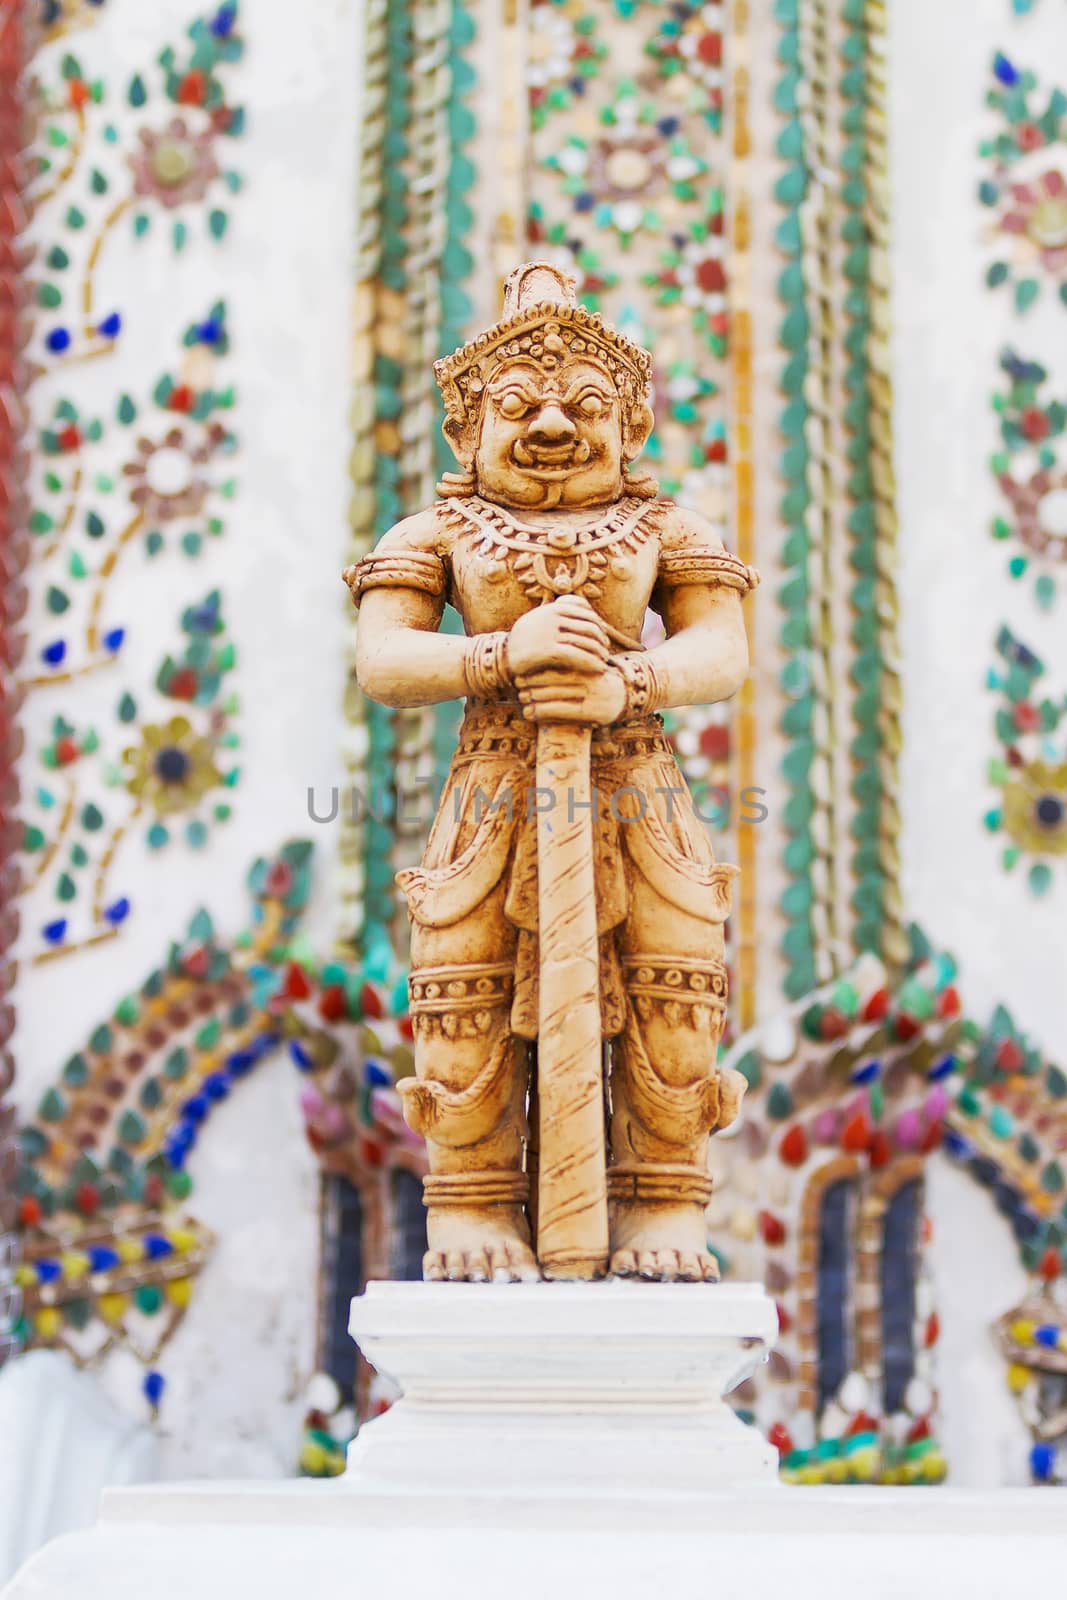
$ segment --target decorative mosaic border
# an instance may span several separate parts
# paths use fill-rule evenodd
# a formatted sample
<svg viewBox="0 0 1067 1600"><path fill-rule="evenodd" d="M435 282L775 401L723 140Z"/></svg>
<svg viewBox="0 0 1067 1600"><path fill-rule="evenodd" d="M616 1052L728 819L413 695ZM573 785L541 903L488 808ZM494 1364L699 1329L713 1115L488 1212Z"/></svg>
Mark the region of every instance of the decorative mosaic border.
<svg viewBox="0 0 1067 1600"><path fill-rule="evenodd" d="M413 8L404 0L382 0L369 6L365 22L364 101L357 294L351 559L356 559L404 515L433 502L436 471L445 459L432 361L462 339L471 309L464 285L474 266L469 247L473 216L467 197L476 175L466 152L476 130L468 101L476 80L471 62L479 18L457 0L437 0L433 6ZM396 713L363 699L354 680L355 630L352 626L346 695L348 781L357 794L375 796L375 805L346 822L343 832L340 945L360 947L370 970L383 978L407 940L396 905L393 877L421 836L398 823L398 796L433 784L451 753L457 708ZM417 48L421 70L413 74L409 64Z"/></svg>
<svg viewBox="0 0 1067 1600"><path fill-rule="evenodd" d="M775 239L787 262L779 278L783 455L781 629L784 756L787 887L779 902L785 921L786 994L798 999L839 965L847 946L900 962L908 955L897 882L899 863L898 759L900 743L888 282L888 163L886 137L885 7L881 0L786 0L776 8L782 69L774 95L782 124L776 150L784 166L774 191L782 212ZM844 658L850 679L847 693L839 687ZM853 574L846 587L839 577L844 560Z"/></svg>
<svg viewBox="0 0 1067 1600"><path fill-rule="evenodd" d="M366 1275L387 1276L393 1263L391 1176L401 1170L419 1178L425 1170L425 1146L404 1122L395 1080L413 1071L412 1035L402 996L370 981L359 967L318 959L301 927L311 881L311 844L295 839L253 865L248 879L253 911L244 930L227 939L201 909L159 963L95 1026L46 1088L19 1132L18 1213L23 1252L14 1277L23 1302L15 1331L20 1347L64 1349L78 1365L95 1366L120 1346L144 1368L143 1391L154 1415L167 1387L160 1359L195 1295L197 1280L213 1249L214 1237L190 1210L195 1152L216 1111L282 1049L301 1077L300 1102L309 1143L323 1171L346 1179L362 1196L366 1229L363 1258ZM333 1465L311 1448L301 1468L316 1475ZM311 1433L323 1435L327 1418L310 1419Z"/></svg>
<svg viewBox="0 0 1067 1600"><path fill-rule="evenodd" d="M248 929L229 943L220 939L206 910L197 912L161 962L100 1021L59 1071L19 1130L18 1215L24 1254L16 1275L25 1301L18 1331L20 1344L62 1346L80 1363L96 1362L119 1344L152 1367L190 1304L194 1283L212 1248L212 1234L185 1211L192 1187L186 1163L213 1112L282 1041L290 943L296 938L310 883L310 844L294 840L273 859L257 862L248 879L254 906Z"/></svg>
<svg viewBox="0 0 1067 1600"><path fill-rule="evenodd" d="M745 1124L736 1150L725 1146L715 1154L728 1163L711 1213L711 1235L727 1258L730 1275L761 1278L778 1301L781 1333L767 1372L746 1387L740 1403L781 1450L783 1475L794 1482L937 1482L946 1465L937 1442L932 1358L938 1330L928 1284L919 1294L921 1251L912 1262L912 1286L917 1295L912 1368L906 1394L890 1415L883 1402L882 1296L879 1277L885 1212L891 1191L921 1175L922 1157L940 1145L955 1080L970 1049L951 962L919 947L906 972L894 978L876 956L865 955L844 974L738 1041L727 1062L749 1079ZM842 1181L852 1184L856 1202L848 1252L855 1269L840 1313L846 1332L840 1384L823 1399L819 1336L819 1262L823 1195ZM751 1182L733 1183L735 1169L760 1162L760 1210L751 1203Z"/></svg>
<svg viewBox="0 0 1067 1600"><path fill-rule="evenodd" d="M914 1264L913 1376L899 1411L887 1416L881 1397L884 1382L879 1265L885 1209L891 1190L922 1175L925 1158L939 1149L990 1192L1033 1279L1027 1299L1002 1320L1012 1393L1029 1395L1044 1362L1060 1360L1067 1347L1067 1304L1053 1291L1067 1268L1067 1075L1029 1040L1003 1006L983 1028L962 1016L954 963L912 930L913 957L895 976L871 955L783 1015L765 1022L738 1041L726 1062L749 1079L745 1126L738 1141L717 1147L717 1195L710 1218L712 1242L732 1276L762 1278L779 1303L781 1334L767 1372L746 1387L739 1401L783 1452L783 1476L798 1483L857 1481L932 1482L944 1476L945 1458L937 1443L935 1355L940 1331L936 1303L922 1260L930 1228L924 1223ZM844 1382L826 1404L820 1402L817 1312L821 1195L842 1179L855 1183L863 1200L851 1235L856 1277L844 1314L851 1333ZM761 1210L752 1206L750 1185L733 1183L734 1169L762 1161ZM1048 1476L1056 1467L1039 1453L1033 1471Z"/></svg>
<svg viewBox="0 0 1067 1600"><path fill-rule="evenodd" d="M849 741L855 809L848 828L852 844L852 942L858 952L874 952L893 964L908 959L899 882L900 856L899 774L901 693L897 631L897 526L893 456L893 401L890 340L890 266L886 0L858 0L843 7L840 49L841 133L843 275L845 284L843 345L847 472L849 559L855 578L850 589L854 737Z"/></svg>
<svg viewBox="0 0 1067 1600"><path fill-rule="evenodd" d="M784 617L777 639L784 658L778 683L786 703L779 726L787 742L781 769L788 795L782 814L787 836L783 865L790 881L778 903L786 924L781 946L786 965L785 993L795 1000L828 975L827 952L836 942L838 832L833 761L835 737L829 653L832 634L825 584L829 569L832 530L830 449L831 377L827 332L832 277L830 199L824 175L829 169L825 7L788 0L774 11L779 27L778 58L783 67L773 95L782 124L776 148L784 167L774 189L782 214L774 236L786 263L777 283L783 311L778 334L784 360L780 381L783 492L778 508L784 536L779 558L785 581L776 595Z"/></svg>
<svg viewBox="0 0 1067 1600"><path fill-rule="evenodd" d="M25 603L20 576L29 554L26 445L29 419L23 396L27 381L25 350L31 335L30 292L26 274L29 258L21 236L28 219L23 199L30 179L23 140L28 123L24 75L33 50L31 11L24 0L13 0L0 17L0 481L0 554L2 558L3 603L0 615L0 688L4 712L0 730L0 775L4 816L0 837L0 1067L0 1366L15 1348L12 1330L18 1307L12 1286L12 1272L17 1254L17 1238L10 1232L15 1219L14 1165L15 1109L4 1102L16 1070L9 1048L15 1020L12 996L16 969L10 955L20 928L15 902L20 880L18 853L22 831L14 817L19 799L17 765L21 741L15 721L18 699L13 683L26 643L20 625Z"/></svg>

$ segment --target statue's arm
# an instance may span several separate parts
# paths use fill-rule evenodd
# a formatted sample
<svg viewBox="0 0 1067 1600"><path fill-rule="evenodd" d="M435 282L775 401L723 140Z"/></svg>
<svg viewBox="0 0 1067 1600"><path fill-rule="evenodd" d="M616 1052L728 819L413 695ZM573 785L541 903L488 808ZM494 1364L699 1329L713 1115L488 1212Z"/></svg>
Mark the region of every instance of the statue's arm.
<svg viewBox="0 0 1067 1600"><path fill-rule="evenodd" d="M662 603L662 614L668 638L650 654L660 686L661 705L671 707L708 703L730 699L743 685L749 669L749 652L740 594L735 590L693 584L673 590Z"/></svg>
<svg viewBox="0 0 1067 1600"><path fill-rule="evenodd" d="M683 706L725 700L736 694L744 682L749 668L749 652L742 603L743 595L758 583L758 574L727 553L712 527L694 513L673 507L662 541L659 575L652 602L664 621L667 639L647 655L655 677L654 701L661 707Z"/></svg>
<svg viewBox="0 0 1067 1600"><path fill-rule="evenodd" d="M469 645L465 638L437 632L443 607L435 606L428 597L402 590L380 589L370 593L362 603L357 640L356 663L357 680L367 696L389 707L408 707L428 705L463 697L468 691L464 664Z"/></svg>
<svg viewBox="0 0 1067 1600"><path fill-rule="evenodd" d="M469 691L464 667L471 642L464 637L438 633L446 599L447 565L439 546L439 526L432 512L410 517L388 532L368 557L344 574L360 613L357 639L356 672L359 684L371 698L394 708L427 705L462 697Z"/></svg>

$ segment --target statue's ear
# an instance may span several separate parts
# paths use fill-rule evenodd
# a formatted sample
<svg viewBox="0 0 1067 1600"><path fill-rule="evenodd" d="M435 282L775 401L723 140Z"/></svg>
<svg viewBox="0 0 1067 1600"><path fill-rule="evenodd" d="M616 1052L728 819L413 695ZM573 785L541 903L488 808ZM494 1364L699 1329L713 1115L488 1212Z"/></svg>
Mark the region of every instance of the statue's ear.
<svg viewBox="0 0 1067 1600"><path fill-rule="evenodd" d="M454 415L448 415L443 424L443 432L454 454L461 465L469 468L474 460L476 442L473 429L468 419Z"/></svg>
<svg viewBox="0 0 1067 1600"><path fill-rule="evenodd" d="M640 455L652 431L654 424L654 417L650 407L645 401L639 401L629 408L624 417L622 435L623 455L626 461L633 461Z"/></svg>

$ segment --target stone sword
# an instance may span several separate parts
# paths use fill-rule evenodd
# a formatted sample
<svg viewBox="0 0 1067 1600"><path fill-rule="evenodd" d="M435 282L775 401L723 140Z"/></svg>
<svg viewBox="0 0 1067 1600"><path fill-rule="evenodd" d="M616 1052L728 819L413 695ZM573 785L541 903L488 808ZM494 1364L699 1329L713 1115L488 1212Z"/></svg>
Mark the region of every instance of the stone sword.
<svg viewBox="0 0 1067 1600"><path fill-rule="evenodd" d="M592 728L585 724L541 724L537 735L536 778L538 796L551 795L551 805L538 811L539 997L537 1088L539 1130L535 1251L546 1279L590 1279L606 1275L609 1259L603 1054L593 834L591 763ZM605 629L614 642L633 651L644 647L605 623Z"/></svg>

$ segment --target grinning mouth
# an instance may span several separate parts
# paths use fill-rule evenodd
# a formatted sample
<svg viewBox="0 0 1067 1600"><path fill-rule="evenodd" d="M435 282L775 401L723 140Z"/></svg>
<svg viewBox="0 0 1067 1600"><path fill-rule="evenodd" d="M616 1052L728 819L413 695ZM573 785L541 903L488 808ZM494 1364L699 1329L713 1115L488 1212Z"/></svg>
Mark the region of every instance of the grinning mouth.
<svg viewBox="0 0 1067 1600"><path fill-rule="evenodd" d="M535 445L523 439L515 440L511 454L514 463L525 471L541 476L564 476L587 464L592 453L588 440L570 441L560 445Z"/></svg>

